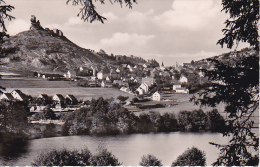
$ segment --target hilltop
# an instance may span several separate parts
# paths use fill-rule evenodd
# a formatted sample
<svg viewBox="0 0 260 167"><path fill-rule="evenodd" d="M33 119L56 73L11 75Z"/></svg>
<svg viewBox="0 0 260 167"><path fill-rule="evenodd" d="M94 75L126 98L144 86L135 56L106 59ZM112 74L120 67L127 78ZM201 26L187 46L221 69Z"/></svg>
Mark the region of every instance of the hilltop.
<svg viewBox="0 0 260 167"><path fill-rule="evenodd" d="M108 54L97 52L90 49L85 49L78 46L64 36L62 31L57 29L50 30L49 28L43 28L41 25L39 20L36 20L36 16L32 16L31 21L31 25L30 30L22 32L16 35L4 39L4 41L1 45L0 52L0 58L1 70L16 71L30 71L53 72L63 72L69 69L75 69L81 66L92 65L90 64L99 65L103 65L110 64L115 61L115 57L106 55ZM131 61L135 59L130 59L131 63L138 62L136 61Z"/></svg>

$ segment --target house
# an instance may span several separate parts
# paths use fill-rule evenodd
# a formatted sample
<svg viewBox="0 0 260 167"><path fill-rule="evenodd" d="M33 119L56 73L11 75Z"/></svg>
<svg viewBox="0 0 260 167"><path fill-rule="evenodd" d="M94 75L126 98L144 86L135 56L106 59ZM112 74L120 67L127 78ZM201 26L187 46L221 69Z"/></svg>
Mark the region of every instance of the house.
<svg viewBox="0 0 260 167"><path fill-rule="evenodd" d="M77 99L74 95L69 94L65 96L66 104L71 105L77 105L78 104L78 100Z"/></svg>
<svg viewBox="0 0 260 167"><path fill-rule="evenodd" d="M11 93L3 93L2 95L1 93L0 100L6 100L10 101L14 100L14 98Z"/></svg>
<svg viewBox="0 0 260 167"><path fill-rule="evenodd" d="M68 70L66 74L64 74L64 77L67 78L72 78L76 76L76 72L73 70Z"/></svg>
<svg viewBox="0 0 260 167"><path fill-rule="evenodd" d="M101 87L106 87L111 88L113 83L108 81L104 81L104 79L101 83Z"/></svg>
<svg viewBox="0 0 260 167"><path fill-rule="evenodd" d="M101 80L107 77L108 76L110 76L110 69L106 68L97 73L97 77L100 81Z"/></svg>
<svg viewBox="0 0 260 167"><path fill-rule="evenodd" d="M187 77L186 77L182 75L179 80L180 83L187 83L188 81Z"/></svg>
<svg viewBox="0 0 260 167"><path fill-rule="evenodd" d="M124 86L125 87L129 87L129 83L127 81L119 80L114 80L113 83L114 85L118 85L119 87Z"/></svg>
<svg viewBox="0 0 260 167"><path fill-rule="evenodd" d="M14 89L11 93L11 94L15 100L22 101L26 100L26 95L19 90L17 88L15 91Z"/></svg>
<svg viewBox="0 0 260 167"><path fill-rule="evenodd" d="M176 88L176 93L181 93L188 94L189 92L189 90L185 88Z"/></svg>
<svg viewBox="0 0 260 167"><path fill-rule="evenodd" d="M152 96L152 100L155 101L161 101L161 95L157 90Z"/></svg>
<svg viewBox="0 0 260 167"><path fill-rule="evenodd" d="M181 85L179 84L175 84L173 85L173 89L175 92L177 88L181 88Z"/></svg>
<svg viewBox="0 0 260 167"><path fill-rule="evenodd" d="M66 101L64 97L60 94L55 94L52 99L54 101L56 109L57 108L64 108L65 107L65 103Z"/></svg>
<svg viewBox="0 0 260 167"><path fill-rule="evenodd" d="M40 94L37 99L42 99L45 103L50 104L51 104L52 100L51 97L50 97L46 94Z"/></svg>
<svg viewBox="0 0 260 167"><path fill-rule="evenodd" d="M149 87L148 83L144 82L138 87L141 89L143 89L144 93L148 92L149 91Z"/></svg>
<svg viewBox="0 0 260 167"><path fill-rule="evenodd" d="M137 91L139 95L143 95L144 94L144 90L142 88L138 87L136 90L136 93Z"/></svg>

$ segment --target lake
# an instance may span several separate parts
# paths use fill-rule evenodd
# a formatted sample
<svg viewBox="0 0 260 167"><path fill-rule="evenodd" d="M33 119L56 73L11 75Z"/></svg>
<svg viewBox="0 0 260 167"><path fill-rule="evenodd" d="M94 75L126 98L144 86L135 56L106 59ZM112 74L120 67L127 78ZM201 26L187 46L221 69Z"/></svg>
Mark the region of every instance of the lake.
<svg viewBox="0 0 260 167"><path fill-rule="evenodd" d="M91 152L95 152L99 145L103 145L104 146L115 155L124 166L138 166L142 156L148 154L156 156L160 161L161 159L164 166L170 166L173 161L189 147L195 146L206 153L206 161L207 165L210 165L217 159L219 151L216 147L209 144L209 142L215 142L221 144L226 144L227 138L222 137L222 134L218 133L202 132L204 133L178 132L170 132L172 133L144 134L121 135L115 136L70 136L38 139L30 140L26 142L17 144L13 146L9 145L6 146L0 145L0 165L11 166L20 166L31 165L31 163L41 151L48 151L52 149L66 148L71 150L76 149L81 149L87 147Z"/></svg>

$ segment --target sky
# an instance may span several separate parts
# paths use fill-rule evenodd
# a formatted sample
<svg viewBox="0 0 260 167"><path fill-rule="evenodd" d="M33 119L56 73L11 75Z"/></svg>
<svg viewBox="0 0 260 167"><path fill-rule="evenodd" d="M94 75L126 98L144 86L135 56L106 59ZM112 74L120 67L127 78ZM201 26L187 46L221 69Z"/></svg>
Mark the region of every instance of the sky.
<svg viewBox="0 0 260 167"><path fill-rule="evenodd" d="M145 59L156 59L159 63L163 62L166 66L174 65L177 61L178 64L194 60L198 60L231 51L231 50L216 44L218 40L223 37L222 29L225 28L224 21L230 17L222 11L221 0L137 0L137 4L133 4L132 9L130 9L123 4L122 8L118 3L111 4L109 0L105 0L105 4L101 6L100 2L95 2L96 8L99 13L107 18L104 24L97 22L89 23L82 20L77 16L80 6L73 6L72 3L66 4L66 0L5 0L6 4L14 5L15 9L11 13L16 19L6 23L7 29L11 36L23 31L29 30L31 15L35 15L38 20L40 20L42 27L52 29L56 28L62 30L64 35L74 43L86 49L92 49L96 51L103 50L108 54L134 56L139 56ZM248 46L245 44L240 44L238 50Z"/></svg>

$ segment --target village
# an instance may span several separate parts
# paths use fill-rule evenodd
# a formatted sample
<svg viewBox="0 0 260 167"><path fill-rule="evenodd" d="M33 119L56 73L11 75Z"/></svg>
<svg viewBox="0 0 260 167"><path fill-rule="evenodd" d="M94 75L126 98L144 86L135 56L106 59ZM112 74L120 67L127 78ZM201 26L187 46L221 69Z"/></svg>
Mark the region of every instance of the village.
<svg viewBox="0 0 260 167"><path fill-rule="evenodd" d="M38 78L43 80L47 80L48 82L65 80L66 81L77 83L78 86L85 87L89 87L114 88L131 95L133 98L125 97L125 100L120 102L123 105L130 110L137 111L148 108L159 108L173 105L177 105L174 95L177 94L188 94L192 91L199 89L201 85L207 83L200 69L203 68L209 68L211 65L205 62L201 63L196 62L186 63L179 66L177 62L175 66L165 67L163 63L160 66L154 67L149 59L148 63L140 63L132 66L131 64L123 64L111 66L96 66L92 65L88 66L82 66L75 70L69 70L62 75L61 73L46 73L34 72L34 78ZM64 95L58 94L47 95L46 93L42 93L37 97L33 97L22 92L21 90L16 89L10 92L3 92L0 96L0 100L15 101L22 101L26 102L28 110L32 113L42 112L48 105L55 112L71 112L76 110L85 105L84 100L78 100L72 93Z"/></svg>

